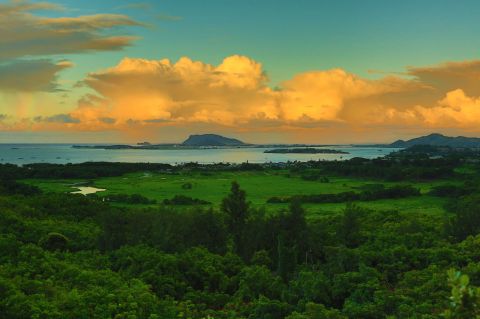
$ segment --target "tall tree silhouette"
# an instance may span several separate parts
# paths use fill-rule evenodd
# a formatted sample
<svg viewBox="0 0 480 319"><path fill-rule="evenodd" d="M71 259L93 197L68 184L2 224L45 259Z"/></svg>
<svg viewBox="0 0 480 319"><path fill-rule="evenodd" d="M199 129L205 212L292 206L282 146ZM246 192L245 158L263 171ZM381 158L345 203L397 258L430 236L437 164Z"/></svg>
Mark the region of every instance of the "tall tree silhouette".
<svg viewBox="0 0 480 319"><path fill-rule="evenodd" d="M249 212L249 204L246 200L246 195L245 191L241 189L238 183L234 181L231 186L231 190L229 195L223 199L221 207L222 211L226 214L226 221L228 229L233 238L234 250L237 254L245 258L245 251L243 243L244 241L245 227Z"/></svg>

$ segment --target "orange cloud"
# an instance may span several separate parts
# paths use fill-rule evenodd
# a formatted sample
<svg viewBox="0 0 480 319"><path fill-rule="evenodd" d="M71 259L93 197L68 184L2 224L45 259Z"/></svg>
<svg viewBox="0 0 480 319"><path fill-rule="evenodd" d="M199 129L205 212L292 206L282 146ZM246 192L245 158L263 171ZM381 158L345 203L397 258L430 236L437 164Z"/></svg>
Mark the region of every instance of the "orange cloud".
<svg viewBox="0 0 480 319"><path fill-rule="evenodd" d="M473 128L478 129L480 124L480 97L468 97L462 89L457 89L447 93L445 97L439 101L437 105L431 108L417 107L416 110L422 117L426 125L434 127L454 127Z"/></svg>
<svg viewBox="0 0 480 319"><path fill-rule="evenodd" d="M282 84L281 96L281 105L285 119L296 120L306 117L317 120L345 121L354 120L345 115L346 109L349 104L352 103L358 106L358 102L363 99L378 100L389 94L403 94L410 91L418 85L414 82L390 76L379 80L368 80L347 72L342 69L335 69L326 71L307 72L297 75L291 80L287 81ZM361 106L361 108L355 107L355 111L362 113L367 111L366 107Z"/></svg>
<svg viewBox="0 0 480 319"><path fill-rule="evenodd" d="M111 117L117 119L118 125L129 120L145 121L160 120L187 122L218 122L232 125L259 116L277 116L275 101L272 90L266 86L267 79L260 64L244 56L227 57L218 67L183 57L175 63L165 60L124 59L115 67L99 72L90 74L84 83L98 93L100 97L89 97L80 101L78 109L72 113L85 122L94 122L101 117Z"/></svg>
<svg viewBox="0 0 480 319"><path fill-rule="evenodd" d="M278 91L271 89L261 64L247 57L236 55L226 58L217 66L195 61L185 57L174 63L168 60L151 60L126 58L113 68L90 74L82 83L97 92L98 96L88 96L80 101L79 107L72 113L85 124L105 126L97 119L109 116L116 119L115 125L120 126L130 120L152 124L205 122L233 126L231 127L265 125L271 127L290 126L311 127L316 125L323 126L328 122L344 122L348 120L342 113L349 101L411 91L422 86L415 82L390 76L379 80L367 80L340 69L302 73L283 83Z"/></svg>
<svg viewBox="0 0 480 319"><path fill-rule="evenodd" d="M136 136L169 132L184 132L200 128L205 131L272 134L288 134L301 140L318 141L320 136L339 139L343 142L360 138L379 141L398 132L424 132L434 130L467 130L480 133L480 96L471 93L479 62L465 62L449 63L427 68L408 68L406 76L390 75L377 79L367 79L340 69L307 72L299 74L272 89L265 71L260 63L246 56L235 55L226 58L216 66L184 57L173 63L169 59L153 60L126 58L112 68L90 73L80 84L93 92L83 97L75 109L69 112L52 110L37 119L25 117L16 127L47 130L52 127L83 131L104 131L135 132Z"/></svg>

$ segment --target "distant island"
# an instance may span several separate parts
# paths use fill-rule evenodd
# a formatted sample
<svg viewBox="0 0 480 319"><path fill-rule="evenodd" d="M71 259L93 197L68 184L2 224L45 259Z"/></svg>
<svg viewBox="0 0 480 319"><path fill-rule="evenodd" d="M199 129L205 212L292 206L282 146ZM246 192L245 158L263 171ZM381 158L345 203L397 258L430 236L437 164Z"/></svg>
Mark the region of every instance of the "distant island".
<svg viewBox="0 0 480 319"><path fill-rule="evenodd" d="M337 150L329 149L307 148L279 148L281 149L276 149L268 150L264 151L264 153L285 154L349 154L348 152Z"/></svg>
<svg viewBox="0 0 480 319"><path fill-rule="evenodd" d="M352 147L366 147L389 148L408 148L413 146L426 145L442 147L459 148L480 148L480 138L459 136L455 137L446 136L442 134L437 133L433 133L428 135L424 136L417 137L409 140L398 140L392 143L388 144L353 144Z"/></svg>
<svg viewBox="0 0 480 319"><path fill-rule="evenodd" d="M183 142L179 144L172 143L166 144L152 144L148 142L141 142L134 145L125 144L103 145L72 145L73 148L101 149L116 150L132 149L133 150L149 150L182 149L210 148L223 147L252 147L255 145L245 143L237 139L225 137L217 134L204 134L200 135L191 135Z"/></svg>
<svg viewBox="0 0 480 319"><path fill-rule="evenodd" d="M242 146L249 145L239 140L232 138L228 138L220 135L214 134L203 134L199 135L190 135L181 145L188 146L195 146L199 147L204 146Z"/></svg>
<svg viewBox="0 0 480 319"><path fill-rule="evenodd" d="M480 148L480 138L468 137L461 136L455 137L449 137L438 133L434 133L429 135L416 138L405 141L403 140L399 140L389 145L390 147L403 148L407 148L412 146L421 145L443 146L455 148Z"/></svg>

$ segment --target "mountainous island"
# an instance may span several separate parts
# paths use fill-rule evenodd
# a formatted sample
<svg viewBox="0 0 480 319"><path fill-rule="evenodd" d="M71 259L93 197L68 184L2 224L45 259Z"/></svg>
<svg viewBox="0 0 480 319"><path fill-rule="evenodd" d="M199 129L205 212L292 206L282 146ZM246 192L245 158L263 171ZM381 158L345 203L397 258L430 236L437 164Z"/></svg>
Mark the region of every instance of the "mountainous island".
<svg viewBox="0 0 480 319"><path fill-rule="evenodd" d="M438 133L434 133L429 135L415 138L406 141L402 140L395 141L394 143L388 145L389 147L402 148L406 148L418 145L423 145L442 146L454 148L480 148L480 138L468 137L461 136L455 137L449 137Z"/></svg>
<svg viewBox="0 0 480 319"><path fill-rule="evenodd" d="M287 148L273 149L264 151L264 153L285 154L350 154L347 152L339 150L327 149L312 148L308 147L306 148Z"/></svg>
<svg viewBox="0 0 480 319"><path fill-rule="evenodd" d="M249 145L237 139L232 138L228 138L220 135L214 134L203 134L199 135L190 135L181 145L188 146L199 146L197 147L206 146L244 146Z"/></svg>
<svg viewBox="0 0 480 319"><path fill-rule="evenodd" d="M165 144L152 144L148 142L142 142L135 145L124 144L110 145L73 145L72 148L84 148L107 149L131 149L150 150L167 149L190 148L215 147L242 147L254 146L251 144L247 144L237 139L225 137L217 134L202 134L198 135L190 135L184 142L177 144L173 143Z"/></svg>

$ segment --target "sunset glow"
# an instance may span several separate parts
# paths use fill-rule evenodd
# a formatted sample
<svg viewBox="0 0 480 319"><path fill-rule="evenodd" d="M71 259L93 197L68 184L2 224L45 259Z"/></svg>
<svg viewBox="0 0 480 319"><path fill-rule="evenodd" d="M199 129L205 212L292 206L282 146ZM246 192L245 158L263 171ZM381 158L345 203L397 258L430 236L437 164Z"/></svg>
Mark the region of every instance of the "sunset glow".
<svg viewBox="0 0 480 319"><path fill-rule="evenodd" d="M80 1L46 2L0 0L0 141L77 141L102 142L150 140L156 142L180 141L190 133L223 133L254 142L315 142L320 143L387 142L396 137L409 137L422 133L437 132L471 136L480 134L480 43L472 35L480 29L480 24L471 20L480 7L476 2L463 1L459 7L452 1L445 1L441 11L444 20L451 22L449 31L432 38L429 23L437 17L423 10L429 0L418 6L414 0L395 5L396 13L389 12L381 1L366 1L360 12L351 12L358 6L357 1L343 1L342 7L330 6L328 20L321 1L306 1L302 10L292 8L297 4L290 1L266 1L262 5L252 1L240 1L224 14L232 17L237 9L244 19L219 16L217 9L229 1L202 1L203 8L195 1L134 2L126 1L102 1L101 5ZM395 13L399 16L375 32L366 34L374 25L367 23L358 29L357 21L347 21L357 14L356 19L383 19ZM418 32L413 34L411 25L401 25L423 13L423 20L414 20ZM334 39L329 35L337 26L335 19L346 19ZM291 22L280 23L292 9ZM261 51L262 41L273 49ZM250 33L254 26L259 28L258 33Z"/></svg>

